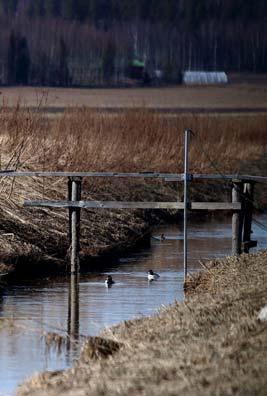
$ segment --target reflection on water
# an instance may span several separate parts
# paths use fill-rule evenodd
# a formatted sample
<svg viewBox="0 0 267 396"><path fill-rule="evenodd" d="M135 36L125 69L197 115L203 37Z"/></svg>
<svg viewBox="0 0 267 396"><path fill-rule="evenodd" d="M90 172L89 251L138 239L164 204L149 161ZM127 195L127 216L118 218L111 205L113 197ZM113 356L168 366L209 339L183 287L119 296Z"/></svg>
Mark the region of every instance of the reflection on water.
<svg viewBox="0 0 267 396"><path fill-rule="evenodd" d="M79 339L79 284L79 275L75 274L70 275L69 284L68 307L68 350L70 350L72 342L77 345Z"/></svg>
<svg viewBox="0 0 267 396"><path fill-rule="evenodd" d="M97 335L104 327L116 324L122 321L154 313L162 306L183 298L183 250L182 229L176 226L159 229L151 242L151 247L122 258L114 265L107 262L105 274L84 274L80 276L62 277L55 279L44 279L37 281L24 281L8 287L0 299L0 395L13 395L15 387L25 378L38 371L62 369L70 365L78 353L79 340L82 341L84 335ZM191 223L189 227L189 270L193 271L199 269L199 260L231 254L231 218L221 221L211 220L197 224ZM267 236L261 228L254 226L253 238L258 240L260 249L267 248ZM148 283L146 273L150 268L161 275L158 282ZM107 273L111 274L116 283L110 288L105 287L104 282ZM258 218L267 226L267 215ZM47 347L49 340L55 342L55 347ZM166 238L163 242L159 237L163 232ZM55 348L58 342L62 348ZM4 318L9 318L7 322Z"/></svg>

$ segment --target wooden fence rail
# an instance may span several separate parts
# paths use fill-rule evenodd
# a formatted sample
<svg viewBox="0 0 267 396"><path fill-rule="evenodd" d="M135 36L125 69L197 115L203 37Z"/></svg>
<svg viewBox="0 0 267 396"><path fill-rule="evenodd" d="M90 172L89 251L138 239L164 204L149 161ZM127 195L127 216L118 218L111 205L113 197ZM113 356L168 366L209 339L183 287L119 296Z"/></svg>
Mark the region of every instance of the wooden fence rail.
<svg viewBox="0 0 267 396"><path fill-rule="evenodd" d="M0 173L0 177L92 177L101 178L105 177L126 178L142 178L163 179L168 182L169 181L171 182L175 181L179 182L184 180L184 174L152 172L121 173L119 172L84 172L46 171L24 171L2 170ZM247 175L233 174L224 175L218 174L200 174L196 173L191 175L192 180L222 180L231 182L232 181L239 180L243 182L248 181L264 183L267 183L267 177Z"/></svg>
<svg viewBox="0 0 267 396"><path fill-rule="evenodd" d="M37 207L60 208L80 208L87 209L91 208L108 209L170 209L183 210L184 206L183 202L134 202L112 201L52 201L46 200L30 201L26 200L24 203L24 206L29 207ZM227 203L229 202L190 202L188 205L188 209L193 210L233 210L237 211L241 210L241 203L239 202Z"/></svg>

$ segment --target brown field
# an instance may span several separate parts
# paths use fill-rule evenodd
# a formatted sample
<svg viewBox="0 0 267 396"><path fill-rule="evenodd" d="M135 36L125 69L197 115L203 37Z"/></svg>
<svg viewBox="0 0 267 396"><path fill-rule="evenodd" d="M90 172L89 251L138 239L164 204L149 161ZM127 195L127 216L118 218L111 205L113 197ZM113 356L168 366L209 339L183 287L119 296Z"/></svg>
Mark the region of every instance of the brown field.
<svg viewBox="0 0 267 396"><path fill-rule="evenodd" d="M169 117L144 109L138 109L125 110L110 117L103 111L96 112L90 109L82 108L66 111L54 120L50 120L42 111L36 112L31 110L16 108L11 113L4 106L0 112L2 122L1 137L1 168L18 169L86 171L148 171L181 172L183 165L183 133L186 128L192 129L194 133L191 140L190 149L190 165L191 171L217 173L219 168L220 172L238 172L243 166L244 162L258 160L266 155L267 133L267 114L258 114L254 117L246 114L217 116L189 114L181 114L174 117Z"/></svg>
<svg viewBox="0 0 267 396"><path fill-rule="evenodd" d="M0 98L4 104L11 107L16 105L19 99L21 103L29 107L36 107L42 99L44 106L52 111L59 110L70 107L83 106L91 108L100 108L111 109L144 107L148 108L183 111L200 111L205 110L216 111L253 110L262 111L267 111L267 79L256 80L246 82L240 81L236 83L223 86L183 86L155 88L107 89L51 88L13 87L0 87Z"/></svg>

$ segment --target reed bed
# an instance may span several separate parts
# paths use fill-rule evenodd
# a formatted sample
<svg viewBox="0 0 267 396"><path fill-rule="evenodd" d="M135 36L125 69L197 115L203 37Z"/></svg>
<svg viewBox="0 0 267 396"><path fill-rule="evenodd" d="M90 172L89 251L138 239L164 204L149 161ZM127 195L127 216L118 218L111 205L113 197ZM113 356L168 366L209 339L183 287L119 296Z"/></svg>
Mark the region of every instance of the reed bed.
<svg viewBox="0 0 267 396"><path fill-rule="evenodd" d="M212 116L203 114L198 116L193 114L184 115L174 114L166 115L152 112L146 109L127 110L112 114L101 111L95 111L85 108L78 108L74 110L67 110L59 119L51 120L39 108L35 111L25 110L19 106L11 113L3 108L0 115L2 121L1 138L1 168L18 168L27 167L38 170L101 171L152 171L181 172L183 167L183 133L186 128L193 130L194 134L191 140L190 151L190 163L192 171L214 171L213 162L224 172L230 172L238 171L242 161L255 160L266 154L267 115L263 114L251 115L224 115Z"/></svg>

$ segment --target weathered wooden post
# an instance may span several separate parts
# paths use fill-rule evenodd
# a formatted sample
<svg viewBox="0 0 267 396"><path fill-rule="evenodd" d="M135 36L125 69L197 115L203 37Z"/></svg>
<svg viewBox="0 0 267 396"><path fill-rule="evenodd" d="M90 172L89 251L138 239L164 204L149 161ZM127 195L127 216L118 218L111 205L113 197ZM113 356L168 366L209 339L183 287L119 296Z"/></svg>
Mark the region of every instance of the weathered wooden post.
<svg viewBox="0 0 267 396"><path fill-rule="evenodd" d="M243 221L243 216L242 209L240 210L234 211L232 217L232 255L239 255L241 252L242 231ZM233 181L232 194L232 203L235 203L240 202L242 207L242 187L243 185L241 181L237 180Z"/></svg>
<svg viewBox="0 0 267 396"><path fill-rule="evenodd" d="M184 184L184 241L183 245L184 263L184 285L185 285L187 274L187 255L188 251L187 236L187 212L189 204L188 203L188 186L190 179L191 181L191 175L187 173L189 168L188 164L189 142L189 141L191 130L186 129L188 130L185 130L184 153L184 172L183 176Z"/></svg>
<svg viewBox="0 0 267 396"><path fill-rule="evenodd" d="M70 212L70 237L71 241L70 246L71 250L70 255L70 269L72 274L79 272L79 267L80 233L80 208L71 208ZM81 190L82 178L78 177L71 177L71 201L81 201ZM70 183L69 186L70 188Z"/></svg>
<svg viewBox="0 0 267 396"><path fill-rule="evenodd" d="M243 241L243 245L244 251L245 253L249 253L249 249L256 246L258 242L254 241L251 241L252 225L253 204L254 192L254 188L255 182L251 181L250 182L246 182L244 185L244 220Z"/></svg>
<svg viewBox="0 0 267 396"><path fill-rule="evenodd" d="M70 343L74 340L78 340L79 336L79 275L77 274L71 274L69 284L68 308L68 329L69 341L68 345L70 348Z"/></svg>

